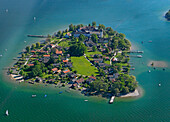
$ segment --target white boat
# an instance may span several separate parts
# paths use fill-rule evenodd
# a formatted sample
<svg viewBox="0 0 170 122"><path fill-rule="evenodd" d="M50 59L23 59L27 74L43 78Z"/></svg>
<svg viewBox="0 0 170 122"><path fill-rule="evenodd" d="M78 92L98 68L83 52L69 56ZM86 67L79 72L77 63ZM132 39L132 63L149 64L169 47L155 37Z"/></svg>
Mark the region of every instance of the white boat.
<svg viewBox="0 0 170 122"><path fill-rule="evenodd" d="M36 97L36 95L32 95L32 97Z"/></svg>
<svg viewBox="0 0 170 122"><path fill-rule="evenodd" d="M149 70L148 72L150 73L152 71Z"/></svg>
<svg viewBox="0 0 170 122"><path fill-rule="evenodd" d="M34 20L36 20L36 17L34 17Z"/></svg>
<svg viewBox="0 0 170 122"><path fill-rule="evenodd" d="M24 41L25 43L27 42L25 41Z"/></svg>
<svg viewBox="0 0 170 122"><path fill-rule="evenodd" d="M89 100L85 100L83 101L87 101Z"/></svg>
<svg viewBox="0 0 170 122"><path fill-rule="evenodd" d="M152 43L152 40L147 41L150 43Z"/></svg>
<svg viewBox="0 0 170 122"><path fill-rule="evenodd" d="M6 9L5 11L7 14L8 10L8 9Z"/></svg>
<svg viewBox="0 0 170 122"><path fill-rule="evenodd" d="M7 117L9 114L8 110L7 109L5 114L6 114Z"/></svg>
<svg viewBox="0 0 170 122"><path fill-rule="evenodd" d="M0 55L1 58L3 56L1 55Z"/></svg>
<svg viewBox="0 0 170 122"><path fill-rule="evenodd" d="M162 84L159 84L159 88L161 85Z"/></svg>
<svg viewBox="0 0 170 122"><path fill-rule="evenodd" d="M7 51L7 49L4 50Z"/></svg>

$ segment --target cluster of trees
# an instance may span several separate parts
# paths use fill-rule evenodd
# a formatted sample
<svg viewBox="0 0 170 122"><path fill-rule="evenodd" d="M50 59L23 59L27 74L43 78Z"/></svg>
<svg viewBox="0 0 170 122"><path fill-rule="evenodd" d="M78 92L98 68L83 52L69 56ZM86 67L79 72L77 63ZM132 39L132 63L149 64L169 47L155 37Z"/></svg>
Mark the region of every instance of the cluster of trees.
<svg viewBox="0 0 170 122"><path fill-rule="evenodd" d="M83 54L87 51L87 47L82 43L81 42L71 45L68 51L71 56L80 56L85 55Z"/></svg>
<svg viewBox="0 0 170 122"><path fill-rule="evenodd" d="M125 50L129 50L131 46L131 44L129 40L125 39L125 35L120 33L119 36L114 37L111 42L112 42L111 45L109 45L112 49L116 49Z"/></svg>
<svg viewBox="0 0 170 122"><path fill-rule="evenodd" d="M170 21L170 10L165 14L165 18L169 21Z"/></svg>
<svg viewBox="0 0 170 122"><path fill-rule="evenodd" d="M135 76L130 76L126 74L121 74L116 80L115 82L109 82L105 83L107 82L101 80L97 80L91 83L90 84L90 91L105 92L112 92L113 94L114 95L119 96L121 94L126 94L130 92L133 92L136 88L138 83L137 82Z"/></svg>
<svg viewBox="0 0 170 122"><path fill-rule="evenodd" d="M38 41L36 44L32 44L31 48L30 46L27 46L26 48L26 52L29 53L30 53L30 50L38 49L42 46L41 45Z"/></svg>
<svg viewBox="0 0 170 122"><path fill-rule="evenodd" d="M70 24L69 27L69 31L75 31L81 28L82 26L83 28L83 24L76 25Z"/></svg>

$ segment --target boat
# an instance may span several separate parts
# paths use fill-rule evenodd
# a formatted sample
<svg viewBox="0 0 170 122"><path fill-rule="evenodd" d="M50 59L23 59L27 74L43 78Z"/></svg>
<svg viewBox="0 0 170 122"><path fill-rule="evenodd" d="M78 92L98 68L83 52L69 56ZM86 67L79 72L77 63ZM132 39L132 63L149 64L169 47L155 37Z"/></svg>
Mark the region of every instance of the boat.
<svg viewBox="0 0 170 122"><path fill-rule="evenodd" d="M152 71L149 70L148 72L150 73Z"/></svg>
<svg viewBox="0 0 170 122"><path fill-rule="evenodd" d="M32 95L32 98L36 97L36 95Z"/></svg>
<svg viewBox="0 0 170 122"><path fill-rule="evenodd" d="M26 43L26 41L23 42Z"/></svg>
<svg viewBox="0 0 170 122"><path fill-rule="evenodd" d="M7 14L8 10L8 9L6 9L5 11Z"/></svg>
<svg viewBox="0 0 170 122"><path fill-rule="evenodd" d="M44 96L45 97L47 97L46 93Z"/></svg>
<svg viewBox="0 0 170 122"><path fill-rule="evenodd" d="M1 58L3 56L1 55L0 55Z"/></svg>
<svg viewBox="0 0 170 122"><path fill-rule="evenodd" d="M5 114L6 114L7 117L9 114L8 110L7 109Z"/></svg>
<svg viewBox="0 0 170 122"><path fill-rule="evenodd" d="M7 49L4 50L7 51Z"/></svg>
<svg viewBox="0 0 170 122"><path fill-rule="evenodd" d="M150 43L152 43L152 40L147 41Z"/></svg>
<svg viewBox="0 0 170 122"><path fill-rule="evenodd" d="M36 20L36 17L34 17L34 20Z"/></svg>
<svg viewBox="0 0 170 122"><path fill-rule="evenodd" d="M83 100L87 102L89 100Z"/></svg>
<svg viewBox="0 0 170 122"><path fill-rule="evenodd" d="M159 88L161 86L160 82L159 84Z"/></svg>
<svg viewBox="0 0 170 122"><path fill-rule="evenodd" d="M115 96L112 96L109 102L111 105L114 101Z"/></svg>
<svg viewBox="0 0 170 122"><path fill-rule="evenodd" d="M61 91L58 93L61 94L63 92Z"/></svg>

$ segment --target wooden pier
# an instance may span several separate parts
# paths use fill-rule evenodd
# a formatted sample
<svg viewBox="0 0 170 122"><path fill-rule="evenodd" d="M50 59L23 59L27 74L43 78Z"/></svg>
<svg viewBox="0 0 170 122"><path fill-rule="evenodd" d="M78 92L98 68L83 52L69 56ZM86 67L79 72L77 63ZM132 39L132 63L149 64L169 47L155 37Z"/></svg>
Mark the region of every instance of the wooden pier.
<svg viewBox="0 0 170 122"><path fill-rule="evenodd" d="M114 101L115 96L112 96L109 102L111 105Z"/></svg>
<svg viewBox="0 0 170 122"><path fill-rule="evenodd" d="M28 37L32 37L43 38L47 38L49 36L41 35L27 35Z"/></svg>
<svg viewBox="0 0 170 122"><path fill-rule="evenodd" d="M125 51L128 53L144 53L144 51Z"/></svg>

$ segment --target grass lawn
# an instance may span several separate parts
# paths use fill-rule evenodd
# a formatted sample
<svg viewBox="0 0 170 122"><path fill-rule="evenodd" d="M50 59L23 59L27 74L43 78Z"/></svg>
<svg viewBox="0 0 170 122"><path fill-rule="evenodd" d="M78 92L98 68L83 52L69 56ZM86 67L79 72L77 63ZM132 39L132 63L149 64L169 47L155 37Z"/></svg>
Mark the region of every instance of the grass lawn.
<svg viewBox="0 0 170 122"><path fill-rule="evenodd" d="M67 41L62 41L57 45L64 47L68 47L69 46L69 42Z"/></svg>
<svg viewBox="0 0 170 122"><path fill-rule="evenodd" d="M96 54L103 54L101 52L97 51L95 52L87 52L85 53L87 57L88 56Z"/></svg>
<svg viewBox="0 0 170 122"><path fill-rule="evenodd" d="M86 60L84 56L80 56L82 57L71 57L71 61L73 62L73 71L76 70L78 74L87 75L88 76L92 75L92 74L96 76L97 74L98 76L98 71L94 66L90 66L92 65Z"/></svg>

